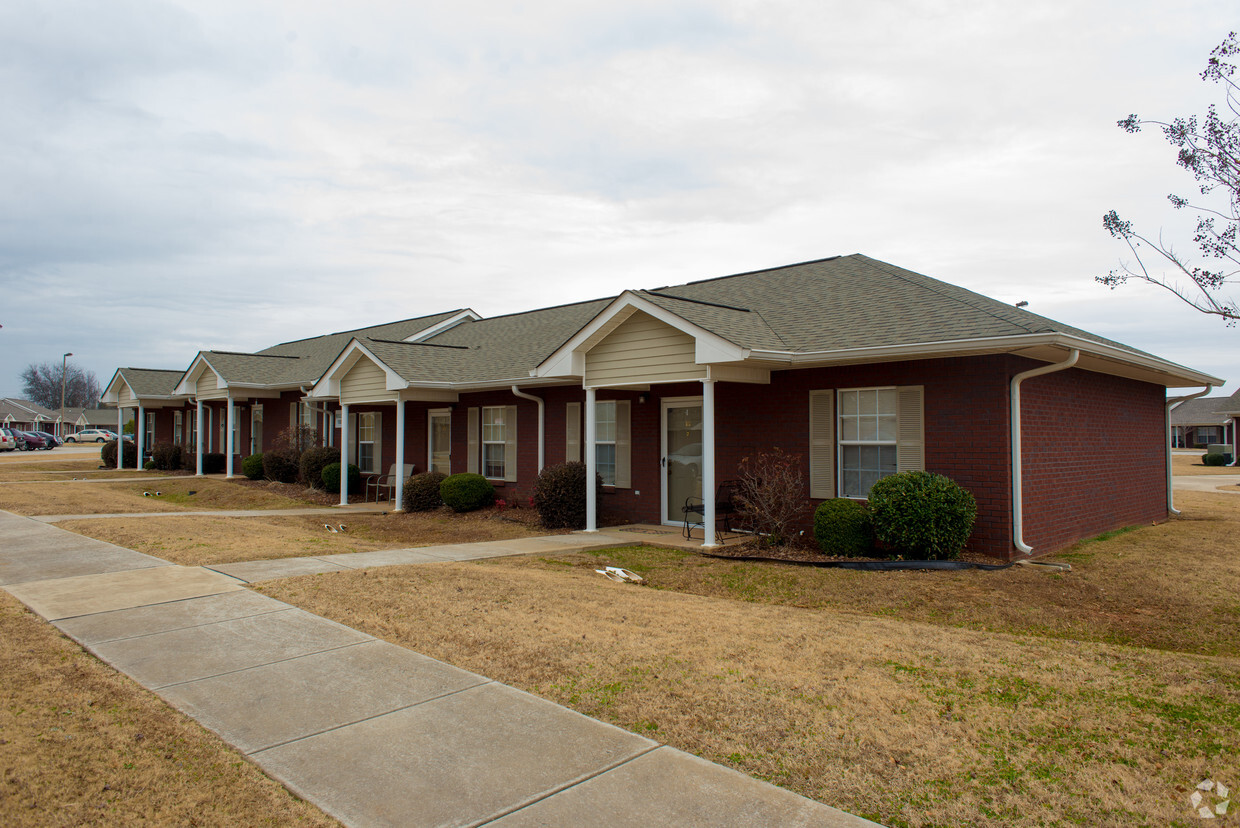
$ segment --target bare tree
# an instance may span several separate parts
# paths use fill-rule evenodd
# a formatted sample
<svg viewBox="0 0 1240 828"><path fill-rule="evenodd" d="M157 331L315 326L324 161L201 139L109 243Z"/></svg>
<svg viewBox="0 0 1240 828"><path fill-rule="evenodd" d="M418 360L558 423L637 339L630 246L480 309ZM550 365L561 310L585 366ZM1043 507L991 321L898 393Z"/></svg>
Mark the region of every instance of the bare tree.
<svg viewBox="0 0 1240 828"><path fill-rule="evenodd" d="M32 364L21 373L25 398L51 410L59 410L61 403L62 365L52 363ZM94 408L98 406L101 395L101 387L93 372L84 370L71 363L66 363L64 370L64 403L66 407Z"/></svg>
<svg viewBox="0 0 1240 828"><path fill-rule="evenodd" d="M1177 164L1194 174L1201 197L1215 196L1209 203L1195 203L1174 193L1167 197L1175 209L1189 209L1197 213L1197 226L1193 241L1202 255L1216 266L1197 267L1160 237L1155 241L1135 230L1130 221L1122 220L1113 209L1103 217L1103 224L1113 237L1125 241L1136 261L1121 263L1121 268L1095 280L1114 288L1134 278L1160 286L1203 313L1217 315L1233 326L1240 315L1236 300L1223 292L1240 274L1240 250L1237 233L1240 222L1240 89L1233 77L1236 68L1233 60L1240 52L1235 31L1212 51L1200 78L1224 86L1226 108L1232 114L1228 121L1212 104L1201 123L1196 116L1175 119L1170 122L1141 120L1135 113L1117 123L1125 132L1138 133L1146 123L1160 126L1167 141L1178 148Z"/></svg>

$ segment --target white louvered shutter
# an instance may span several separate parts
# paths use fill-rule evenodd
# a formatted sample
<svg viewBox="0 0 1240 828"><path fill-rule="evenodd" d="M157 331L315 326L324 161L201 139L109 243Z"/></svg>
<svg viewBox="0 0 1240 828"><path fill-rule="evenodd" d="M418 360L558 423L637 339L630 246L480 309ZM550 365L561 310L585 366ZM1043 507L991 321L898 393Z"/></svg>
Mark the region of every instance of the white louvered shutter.
<svg viewBox="0 0 1240 828"><path fill-rule="evenodd" d="M897 388L898 401L897 448L897 468L899 472L925 470L924 447L923 386L903 386Z"/></svg>
<svg viewBox="0 0 1240 828"><path fill-rule="evenodd" d="M816 390L809 393L809 438L810 498L826 499L835 497L836 491L835 487L834 412L835 391L831 390Z"/></svg>
<svg viewBox="0 0 1240 828"><path fill-rule="evenodd" d="M631 488L631 445L630 430L631 401L624 400L615 402L615 488Z"/></svg>
<svg viewBox="0 0 1240 828"><path fill-rule="evenodd" d="M566 423L565 427L566 443L566 453L565 458L566 462L581 462L581 403L575 402L566 403Z"/></svg>
<svg viewBox="0 0 1240 828"><path fill-rule="evenodd" d="M505 418L505 446L504 459L505 481L514 482L518 480L517 425L517 406L511 405L506 407Z"/></svg>
<svg viewBox="0 0 1240 828"><path fill-rule="evenodd" d="M479 473L480 465L480 409L476 407L469 407L467 414L467 426L468 430L467 441L467 472L472 473Z"/></svg>

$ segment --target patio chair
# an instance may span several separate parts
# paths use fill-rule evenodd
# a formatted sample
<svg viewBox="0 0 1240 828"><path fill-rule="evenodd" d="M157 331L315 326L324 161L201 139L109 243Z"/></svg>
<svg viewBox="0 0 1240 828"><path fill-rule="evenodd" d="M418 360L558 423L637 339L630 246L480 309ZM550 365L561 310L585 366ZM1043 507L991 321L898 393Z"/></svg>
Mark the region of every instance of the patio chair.
<svg viewBox="0 0 1240 828"><path fill-rule="evenodd" d="M735 481L729 480L719 484L715 497L715 512L717 537L721 538L729 534L736 534L731 525L731 517L739 511L734 500ZM692 531L695 527L704 529L705 511L705 503L702 497L688 496L683 507L684 521L683 535L687 539L692 539Z"/></svg>
<svg viewBox="0 0 1240 828"><path fill-rule="evenodd" d="M392 464L386 474L380 475L368 475L365 481L365 501L369 503L371 490L375 492L375 503L379 502L380 493L384 492L384 499L389 501L394 498L397 479L406 480L414 473L415 464L403 464L399 466L401 477L398 479L398 464Z"/></svg>

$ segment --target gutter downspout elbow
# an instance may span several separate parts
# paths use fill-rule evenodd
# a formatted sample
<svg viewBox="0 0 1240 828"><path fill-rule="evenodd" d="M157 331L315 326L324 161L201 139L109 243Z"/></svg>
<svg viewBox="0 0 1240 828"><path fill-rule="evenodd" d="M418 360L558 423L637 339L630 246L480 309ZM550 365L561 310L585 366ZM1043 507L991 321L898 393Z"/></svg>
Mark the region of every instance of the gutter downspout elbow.
<svg viewBox="0 0 1240 828"><path fill-rule="evenodd" d="M1067 359L1061 362L1042 366L1015 375L1010 382L1010 421L1011 443L1013 543L1017 550L1023 554L1030 555L1034 550L1023 541L1023 474L1021 456L1021 420L1020 387L1024 380L1043 375L1068 369L1075 365L1080 355L1079 349L1072 349Z"/></svg>
<svg viewBox="0 0 1240 828"><path fill-rule="evenodd" d="M1173 486L1170 411L1176 404L1206 395L1213 389L1213 385L1207 384L1204 390L1192 394L1167 399L1165 405L1165 443L1166 487L1168 512L1173 515L1182 514L1174 506Z"/></svg>
<svg viewBox="0 0 1240 828"><path fill-rule="evenodd" d="M545 402L543 398L521 391L515 383L511 388L511 392L518 397L536 402L538 409L538 472L541 473L545 464Z"/></svg>

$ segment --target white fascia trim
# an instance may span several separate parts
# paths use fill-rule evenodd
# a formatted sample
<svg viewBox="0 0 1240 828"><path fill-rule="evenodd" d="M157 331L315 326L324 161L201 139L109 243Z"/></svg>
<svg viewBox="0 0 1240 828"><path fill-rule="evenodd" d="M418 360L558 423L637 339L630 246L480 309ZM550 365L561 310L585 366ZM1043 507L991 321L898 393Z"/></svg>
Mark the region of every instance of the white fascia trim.
<svg viewBox="0 0 1240 828"><path fill-rule="evenodd" d="M1087 354L1133 365L1162 373L1168 373L1184 379L1188 385L1217 384L1222 380L1155 357L1146 356L1073 335L1058 333L1036 334L935 341L902 345L800 352L753 349L749 355L754 359L788 362L788 364L832 362L847 363L851 361L896 358L930 357L943 352L984 352L1009 351L1038 346L1057 346Z"/></svg>
<svg viewBox="0 0 1240 828"><path fill-rule="evenodd" d="M210 364L203 352L199 352L174 389L174 394L178 395L195 396L197 392L197 382L203 371L209 369L214 373L217 379L217 387L225 388L229 385L220 374Z"/></svg>
<svg viewBox="0 0 1240 828"><path fill-rule="evenodd" d="M120 389L117 385L118 380L130 389L132 395L132 388L124 378L121 373L121 369L118 368L109 382L105 390L104 394L101 395L100 402L106 404L115 404L119 402L119 393Z"/></svg>
<svg viewBox="0 0 1240 828"><path fill-rule="evenodd" d="M578 350L602 329L608 325L615 316L630 308L641 311L694 338L695 342L695 361L700 364L741 361L750 356L750 349L739 346L662 308L630 290L622 293L563 345L530 372L530 377L569 376L580 377L584 375L584 360Z"/></svg>
<svg viewBox="0 0 1240 828"><path fill-rule="evenodd" d="M399 391L409 387L410 383L405 380L359 341L354 337L305 396L316 399L338 399L340 395L340 381L363 356L373 362L385 372L385 390Z"/></svg>
<svg viewBox="0 0 1240 828"><path fill-rule="evenodd" d="M472 320L480 320L484 318L471 309L467 309L437 324L416 333L404 339L405 342L422 342L451 328L465 321Z"/></svg>

